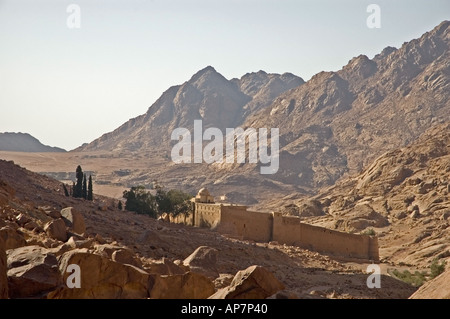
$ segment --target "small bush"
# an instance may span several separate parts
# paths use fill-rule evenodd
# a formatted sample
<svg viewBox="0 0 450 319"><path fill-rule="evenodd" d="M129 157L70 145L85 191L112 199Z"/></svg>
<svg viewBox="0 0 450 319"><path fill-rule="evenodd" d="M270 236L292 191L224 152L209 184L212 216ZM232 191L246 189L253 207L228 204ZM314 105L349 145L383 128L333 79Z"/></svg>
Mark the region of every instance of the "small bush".
<svg viewBox="0 0 450 319"><path fill-rule="evenodd" d="M444 260L439 264L438 259L434 259L430 266L430 274L425 271L420 272L415 270L414 274L407 270L405 270L402 272L396 269L391 272L390 273L397 278L415 287L419 287L426 281L432 279L436 277L445 271L446 262Z"/></svg>
<svg viewBox="0 0 450 319"><path fill-rule="evenodd" d="M361 233L362 234L364 235L375 236L376 234L375 230L372 228L370 228L366 230Z"/></svg>
<svg viewBox="0 0 450 319"><path fill-rule="evenodd" d="M416 271L413 275L410 271L406 270L402 271L404 272L400 272L399 270L395 270L391 273L399 279L415 287L418 287L422 285L426 280L426 272L422 272Z"/></svg>
<svg viewBox="0 0 450 319"><path fill-rule="evenodd" d="M437 259L438 258L434 259L430 266L430 278L432 279L438 276L445 271L446 262L444 261L443 260L440 264Z"/></svg>

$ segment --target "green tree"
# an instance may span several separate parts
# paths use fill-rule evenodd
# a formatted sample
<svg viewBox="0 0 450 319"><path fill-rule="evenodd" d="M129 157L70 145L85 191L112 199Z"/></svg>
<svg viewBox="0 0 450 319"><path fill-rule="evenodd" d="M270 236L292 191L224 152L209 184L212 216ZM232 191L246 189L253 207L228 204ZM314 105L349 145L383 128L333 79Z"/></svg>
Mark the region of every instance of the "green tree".
<svg viewBox="0 0 450 319"><path fill-rule="evenodd" d="M90 174L88 183L87 200L88 200L92 201L93 199L93 188L92 177Z"/></svg>
<svg viewBox="0 0 450 319"><path fill-rule="evenodd" d="M164 188L158 185L155 186L156 190L156 194L155 198L157 205L157 211L158 215L162 215L164 213L169 213L171 210L172 206L170 200L167 195L167 193L164 189Z"/></svg>
<svg viewBox="0 0 450 319"><path fill-rule="evenodd" d="M85 172L83 175L82 193L82 198L87 199L87 180Z"/></svg>
<svg viewBox="0 0 450 319"><path fill-rule="evenodd" d="M130 211L134 211L141 214L146 214L154 218L155 218L165 213L175 216L182 213L186 214L191 211L191 207L190 200L192 196L179 190L171 190L167 191L160 185L155 186L156 194L152 195L150 192L146 191L144 186L133 187L128 191L124 191L123 196L126 200L125 208Z"/></svg>
<svg viewBox="0 0 450 319"><path fill-rule="evenodd" d="M82 190L83 186L83 177L84 175L82 169L80 165L78 165L76 169L76 182L75 187L73 193L73 197L77 198L81 198L83 194Z"/></svg>
<svg viewBox="0 0 450 319"><path fill-rule="evenodd" d="M192 197L191 195L183 192L179 190L172 189L166 193L167 199L170 204L169 208L166 212L172 215L172 216L176 216L180 214L186 214L190 212L191 210L191 205L190 200Z"/></svg>
<svg viewBox="0 0 450 319"><path fill-rule="evenodd" d="M137 186L132 188L128 191L124 191L123 196L126 200L125 208L130 211L133 211L139 214L145 214L156 219L157 215L157 206L155 198L150 192L146 191L144 186Z"/></svg>
<svg viewBox="0 0 450 319"><path fill-rule="evenodd" d="M123 206L122 201L119 200L118 205L118 209L122 211L123 210Z"/></svg>

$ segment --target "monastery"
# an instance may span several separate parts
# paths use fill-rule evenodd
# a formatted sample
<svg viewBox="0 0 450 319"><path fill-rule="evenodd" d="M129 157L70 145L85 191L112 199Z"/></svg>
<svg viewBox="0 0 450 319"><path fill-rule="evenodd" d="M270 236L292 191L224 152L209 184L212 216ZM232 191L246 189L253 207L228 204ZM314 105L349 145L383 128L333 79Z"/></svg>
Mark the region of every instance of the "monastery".
<svg viewBox="0 0 450 319"><path fill-rule="evenodd" d="M202 188L191 201L193 211L188 215L181 215L171 219L172 222L181 223L197 227L205 227L210 228L230 237L235 237L244 240L252 240L258 242L266 242L275 241L281 244L293 245L322 253L353 259L360 259L375 262L379 261L378 244L377 237L373 236L347 233L302 223L299 217L289 216L284 216L280 213L276 212L269 213L249 211L246 206L232 204L216 203L213 197L206 188Z"/></svg>

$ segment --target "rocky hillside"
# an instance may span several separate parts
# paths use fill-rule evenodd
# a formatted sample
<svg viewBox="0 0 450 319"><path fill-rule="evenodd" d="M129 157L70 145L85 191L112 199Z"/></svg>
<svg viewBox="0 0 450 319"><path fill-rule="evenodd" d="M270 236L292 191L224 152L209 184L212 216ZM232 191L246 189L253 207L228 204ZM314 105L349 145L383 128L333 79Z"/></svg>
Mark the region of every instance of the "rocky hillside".
<svg viewBox="0 0 450 319"><path fill-rule="evenodd" d="M386 298L408 298L416 289L389 276L382 275L383 289L369 289L366 285L365 265L346 263L311 251L275 243L257 243L228 238L210 230L172 224L129 212L119 211L114 200L97 196L93 202L65 197L58 181L28 171L10 162L0 161L0 298L202 298ZM77 273L69 265L79 266L80 282L73 275Z"/></svg>
<svg viewBox="0 0 450 319"><path fill-rule="evenodd" d="M271 207L281 209L285 214L301 216L306 222L344 231L353 232L373 232L379 237L380 257L382 261L394 265L402 265L427 270L434 260L450 263L450 122L430 128L415 142L406 147L385 153L359 174L341 181L332 187L321 192L316 196L307 199L291 200L287 197L271 203Z"/></svg>
<svg viewBox="0 0 450 319"><path fill-rule="evenodd" d="M419 38L405 43L398 49L388 47L372 59L362 55L354 58L338 72L322 72L316 75L304 85L284 93L269 107L247 119L245 125L251 127L279 127L281 136L280 172L270 177L274 180L315 188L332 184L345 173L355 174L385 152L409 144L427 129L434 125L450 120L450 67L449 60L450 22L445 21Z"/></svg>
<svg viewBox="0 0 450 319"><path fill-rule="evenodd" d="M0 150L5 151L28 152L67 152L61 148L48 146L41 143L40 141L29 134L25 133L10 133L6 132L4 133L0 133Z"/></svg>
<svg viewBox="0 0 450 319"><path fill-rule="evenodd" d="M249 204L254 204L271 196L293 193L312 194L322 187L333 185L341 177L359 172L376 158L387 151L402 147L410 143L431 126L450 120L449 85L449 44L450 22L444 21L431 31L416 39L406 42L399 48L388 47L372 59L362 55L352 59L341 70L316 74L307 83L292 74L267 74L262 71L246 74L240 79L227 80L211 67L204 68L182 85L170 88L149 109L147 113L125 123L121 127L78 149L78 151L98 151L104 157L125 157L149 164L144 170L120 167L131 171L128 175L119 179L114 175L103 176L105 180L128 185L149 184L156 180L170 187L192 192L206 186L215 194L227 196L230 201ZM171 150L175 142L170 140L171 131L178 127L192 128L195 119L203 119L203 128L216 127L225 132L226 127L280 128L280 168L276 174L260 176L260 164L189 164L175 165L171 160Z"/></svg>

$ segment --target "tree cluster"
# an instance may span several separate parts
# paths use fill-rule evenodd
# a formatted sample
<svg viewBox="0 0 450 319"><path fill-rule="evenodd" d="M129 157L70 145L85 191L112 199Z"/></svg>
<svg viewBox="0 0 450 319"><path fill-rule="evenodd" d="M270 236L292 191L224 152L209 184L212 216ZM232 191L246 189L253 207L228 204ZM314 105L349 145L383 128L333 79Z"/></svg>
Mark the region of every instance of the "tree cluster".
<svg viewBox="0 0 450 319"><path fill-rule="evenodd" d="M93 186L92 177L90 174L87 182L87 177L85 173L84 174L80 165L78 165L76 169L76 182L73 182L72 192L72 196L75 198L81 198L92 201L93 199ZM64 186L66 195L67 196L66 188Z"/></svg>
<svg viewBox="0 0 450 319"><path fill-rule="evenodd" d="M192 196L179 190L174 189L167 191L162 186L156 186L156 194L154 195L143 186L138 186L130 188L132 189L123 192L123 196L126 200L125 209L127 210L136 212L140 214L145 214L151 217L156 218L164 213L169 213L172 217L182 213L186 214L191 211L191 206L189 201Z"/></svg>

